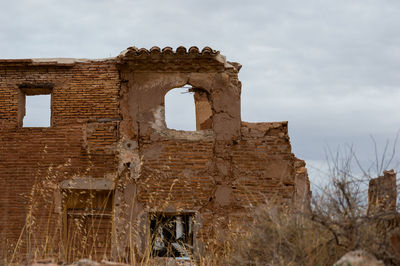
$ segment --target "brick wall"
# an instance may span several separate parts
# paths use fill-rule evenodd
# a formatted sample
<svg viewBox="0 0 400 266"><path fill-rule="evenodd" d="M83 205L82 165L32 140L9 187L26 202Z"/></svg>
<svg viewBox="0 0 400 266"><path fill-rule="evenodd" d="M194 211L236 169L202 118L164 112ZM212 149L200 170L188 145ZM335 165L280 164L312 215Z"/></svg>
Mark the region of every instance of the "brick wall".
<svg viewBox="0 0 400 266"><path fill-rule="evenodd" d="M49 65L35 65L29 64L18 66L13 65L9 66L5 65L0 65L0 91L1 95L0 104L0 123L2 129L18 127L18 112L21 94L20 85L27 84L40 87L44 84L52 84L53 89L52 98L52 121L54 125L74 123L86 119L100 119L109 118L114 119L119 118L118 109L118 97L119 79L118 72L115 65L112 61L100 62L93 61L85 63L78 63L67 66Z"/></svg>
<svg viewBox="0 0 400 266"><path fill-rule="evenodd" d="M119 82L118 71L112 62L76 63L70 66L34 66L30 64L21 66L0 66L0 215L0 257L10 257L14 247L20 238L18 254L23 256L29 252L34 253L36 247L42 247L47 242L47 253L52 249L58 252L60 230L60 214L56 212L55 194L59 191L58 184L63 180L79 176L89 176L95 178L115 173L115 146L118 136L118 102ZM52 96L52 126L48 128L20 128L19 118L21 95L20 84L39 85L53 83Z"/></svg>
<svg viewBox="0 0 400 266"><path fill-rule="evenodd" d="M213 180L210 176L209 168L213 158L213 141L200 141L176 140L165 140L155 143L146 143L140 148L144 151L142 161L143 163L141 176L137 183L138 185L138 199L146 208L153 209L161 209L160 206L173 206L178 209L192 210L207 203L214 187Z"/></svg>
<svg viewBox="0 0 400 266"><path fill-rule="evenodd" d="M235 187L234 193L244 204L249 203L263 203L267 200L281 202L279 203L290 205L294 191L294 156L291 152L291 148L288 136L287 127L287 123L242 123L242 139L232 149L232 159L234 167L234 174L235 180L233 184Z"/></svg>

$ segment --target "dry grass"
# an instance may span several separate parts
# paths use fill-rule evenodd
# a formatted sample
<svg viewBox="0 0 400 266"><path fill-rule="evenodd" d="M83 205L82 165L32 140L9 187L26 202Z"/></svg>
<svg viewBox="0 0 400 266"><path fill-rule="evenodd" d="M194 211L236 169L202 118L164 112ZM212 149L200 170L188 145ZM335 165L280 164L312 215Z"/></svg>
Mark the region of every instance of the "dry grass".
<svg viewBox="0 0 400 266"><path fill-rule="evenodd" d="M343 167L338 167L331 175L331 184L312 198L310 209L305 213L299 213L287 207L278 207L268 201L260 202L253 207L249 207L248 212L253 214L253 222L238 226L233 226L223 233L223 239L218 233L218 227L215 228L214 233L207 241L206 252L200 252L185 263L191 265L331 265L347 252L357 249L363 249L373 254L388 265L400 265L400 260L389 247L389 236L393 229L399 226L398 214L390 213L382 213L374 215L367 215L367 207L365 203L365 196L360 179L353 178L348 163ZM95 245L100 229L100 223L92 223L87 227L83 226L85 216L73 220L80 235L92 234L92 241L86 237L76 237L72 234L65 236L62 225L66 215L61 209L58 214L55 210L53 195L58 188L58 172L62 173L63 167L69 167L68 163L59 169L49 168L46 177L42 180L37 179L27 199L29 205L24 227L17 242L9 244L3 264L24 263L51 257L59 261L76 261L84 257L97 259L110 259L111 255L108 251L98 255ZM136 232L137 225L128 223L129 249L124 256L118 253L114 260L135 265L154 265L161 263L152 259L152 246L155 238L150 236L148 232ZM147 240L142 248L142 253L137 250L137 244L131 235L136 235L144 235ZM73 204L91 206L86 212L93 210L92 196L85 198L85 202ZM135 202L130 202L128 208L133 212ZM105 215L106 204L104 204L103 212L96 214Z"/></svg>
<svg viewBox="0 0 400 266"><path fill-rule="evenodd" d="M335 209L337 198L331 197L314 203L310 213L297 213L289 209L283 209L266 203L254 208L254 222L246 225L246 228L232 228L222 243L217 239L211 239L208 252L187 262L192 265L325 265L331 265L347 252L356 249L364 249L375 255L378 259L382 259L389 265L399 265L400 261L388 248L388 227L379 225L387 221L387 215L369 217L365 216L363 211L358 209ZM44 231L49 235L44 236L45 242L31 250L27 250L28 258L20 257L18 253L31 243L37 243L43 240L43 236L39 237L32 231L36 220L28 216L26 225L23 229L19 240L5 264L38 260L43 258L54 257L61 261L65 261L65 257L61 254L67 250L58 249L60 238L60 232L48 228ZM88 239L76 238L68 238L76 243L68 242L67 245L75 249L67 249L75 254L69 255L68 260L73 262L84 257L99 258L98 254L90 254L95 250L92 246L88 252L78 248L87 245ZM151 255L152 244L149 240L144 247L146 251L138 262L131 261L132 265L154 265ZM92 224L94 235L99 230L98 225ZM120 262L128 262L121 258ZM350 194L344 190L343 193ZM338 186L339 191L342 186ZM51 224L47 222L47 227Z"/></svg>

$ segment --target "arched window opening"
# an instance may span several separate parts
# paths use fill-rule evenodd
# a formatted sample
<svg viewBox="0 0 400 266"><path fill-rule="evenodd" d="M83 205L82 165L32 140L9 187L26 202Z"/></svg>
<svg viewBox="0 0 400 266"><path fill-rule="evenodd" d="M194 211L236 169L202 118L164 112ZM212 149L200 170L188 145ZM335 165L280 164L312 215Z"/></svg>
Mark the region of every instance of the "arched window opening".
<svg viewBox="0 0 400 266"><path fill-rule="evenodd" d="M179 88L171 89L165 96L165 120L168 128L177 130L196 131L195 103L194 102L193 93L189 91L192 87L188 85Z"/></svg>
<svg viewBox="0 0 400 266"><path fill-rule="evenodd" d="M165 107L166 123L168 128L172 129L192 131L210 129L212 128L212 111L208 92L202 89L193 87L187 84L185 86L171 90L165 95Z"/></svg>

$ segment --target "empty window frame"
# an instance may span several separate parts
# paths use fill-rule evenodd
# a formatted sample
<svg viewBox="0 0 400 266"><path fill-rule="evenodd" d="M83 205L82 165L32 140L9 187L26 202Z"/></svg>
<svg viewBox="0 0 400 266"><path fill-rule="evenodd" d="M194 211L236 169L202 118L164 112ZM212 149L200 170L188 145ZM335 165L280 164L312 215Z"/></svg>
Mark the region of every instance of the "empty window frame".
<svg viewBox="0 0 400 266"><path fill-rule="evenodd" d="M212 127L212 111L209 97L209 93L205 90L199 88L195 88L188 84L179 88L175 88L169 91L165 96L164 102L165 106L165 120L168 128L172 129L192 131L198 130L211 129Z"/></svg>
<svg viewBox="0 0 400 266"><path fill-rule="evenodd" d="M20 88L19 113L18 113L19 123L21 127L51 127L51 103L52 99L51 95L53 86L52 84L23 84L19 86Z"/></svg>
<svg viewBox="0 0 400 266"><path fill-rule="evenodd" d="M190 258L193 253L193 214L179 214L155 213L150 214L150 229L152 252L152 257L165 257L186 258Z"/></svg>
<svg viewBox="0 0 400 266"><path fill-rule="evenodd" d="M168 128L177 130L196 131L195 105L193 97L193 93L188 90L192 88L189 84L184 86L185 87L175 88L169 91L165 96L165 121Z"/></svg>

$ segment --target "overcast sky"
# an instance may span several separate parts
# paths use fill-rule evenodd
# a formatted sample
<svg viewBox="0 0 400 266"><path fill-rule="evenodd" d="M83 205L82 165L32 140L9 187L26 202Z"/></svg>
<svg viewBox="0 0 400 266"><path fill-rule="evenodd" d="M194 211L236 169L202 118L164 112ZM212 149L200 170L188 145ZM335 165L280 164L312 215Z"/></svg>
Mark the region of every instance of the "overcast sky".
<svg viewBox="0 0 400 266"><path fill-rule="evenodd" d="M400 126L400 2L396 0L265 0L257 1L213 0L194 1L186 0L154 1L102 0L89 1L81 0L34 0L0 0L0 58L74 57L79 58L101 58L115 56L128 47L133 46L149 48L153 46L196 46L200 47L209 46L227 56L227 60L240 62L243 66L239 76L242 82L242 121L289 121L289 128L294 154L307 161L313 181L319 178L316 170L324 160L326 147L336 150L337 145L353 144L358 155L364 161L375 160L373 144L369 135L375 136L381 151L387 138L393 140Z"/></svg>

